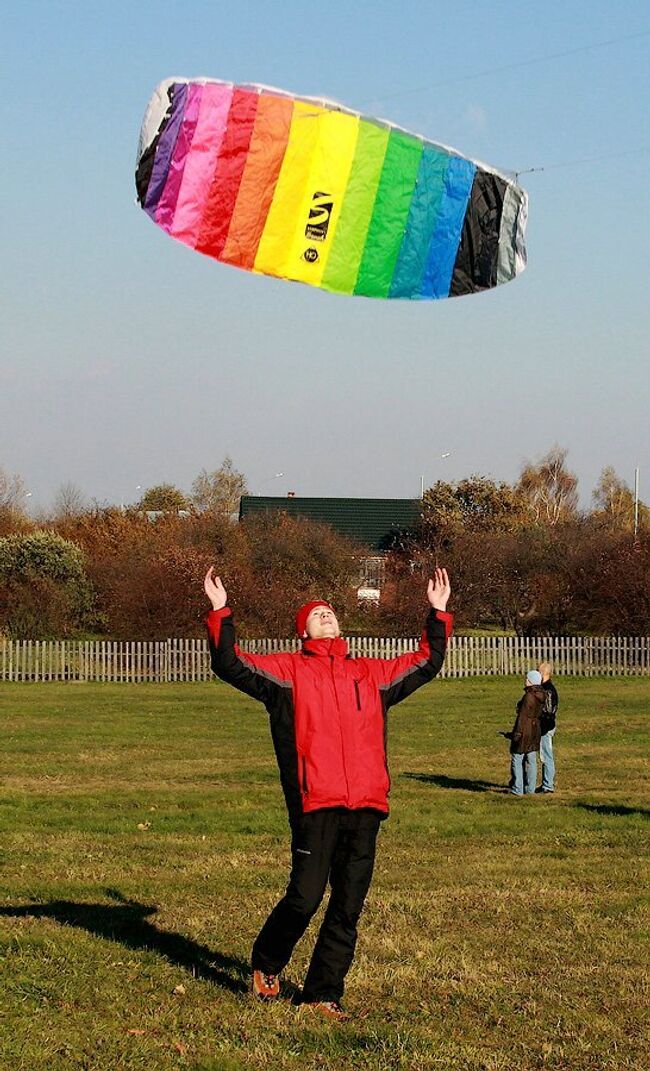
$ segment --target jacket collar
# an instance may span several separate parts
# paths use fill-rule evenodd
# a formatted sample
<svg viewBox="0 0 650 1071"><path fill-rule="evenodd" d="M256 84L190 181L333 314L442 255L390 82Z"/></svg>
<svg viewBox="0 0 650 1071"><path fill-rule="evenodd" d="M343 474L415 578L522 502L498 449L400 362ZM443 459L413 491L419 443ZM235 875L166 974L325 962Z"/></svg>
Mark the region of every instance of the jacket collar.
<svg viewBox="0 0 650 1071"><path fill-rule="evenodd" d="M302 652L309 655L324 657L335 657L344 658L348 656L348 645L346 640L341 637L327 639L304 639L302 645Z"/></svg>

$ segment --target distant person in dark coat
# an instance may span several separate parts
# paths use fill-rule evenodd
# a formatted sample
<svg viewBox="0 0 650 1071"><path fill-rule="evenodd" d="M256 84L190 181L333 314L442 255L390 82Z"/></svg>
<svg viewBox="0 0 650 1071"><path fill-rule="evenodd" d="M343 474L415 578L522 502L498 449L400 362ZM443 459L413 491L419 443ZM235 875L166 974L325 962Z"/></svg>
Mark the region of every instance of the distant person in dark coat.
<svg viewBox="0 0 650 1071"><path fill-rule="evenodd" d="M525 680L524 694L517 704L516 708L517 716L511 733L502 733L510 742L511 766L511 775L509 790L511 794L519 796L535 793L537 773L536 755L540 744L540 715L545 702L546 695L541 686L541 674L536 670L529 670Z"/></svg>
<svg viewBox="0 0 650 1071"><path fill-rule="evenodd" d="M539 751L542 768L542 783L537 792L543 794L549 794L555 791L555 765L553 749L553 739L556 728L556 719L559 702L558 693L551 679L553 668L551 662L542 662L538 668L542 681L542 687L545 693L545 704L540 717L541 738Z"/></svg>

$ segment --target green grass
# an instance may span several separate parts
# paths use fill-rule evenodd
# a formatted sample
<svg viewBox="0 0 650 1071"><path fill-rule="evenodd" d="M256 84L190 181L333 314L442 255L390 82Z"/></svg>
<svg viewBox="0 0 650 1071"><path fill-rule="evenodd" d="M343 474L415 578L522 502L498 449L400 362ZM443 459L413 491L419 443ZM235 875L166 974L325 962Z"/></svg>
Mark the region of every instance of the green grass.
<svg viewBox="0 0 650 1071"><path fill-rule="evenodd" d="M245 993L250 942L285 885L289 857L285 814L263 710L222 685L4 685L0 694L2 743L0 794L0 1065L1 1071L235 1071L246 1068L334 1071L406 1069L410 1071L606 1071L647 1068L644 911L649 803L644 781L650 682L635 680L560 680L560 727L556 737L559 789L555 796L515 799L502 792L508 769L507 745L495 731L511 727L519 680L437 681L391 713L392 818L381 827L376 870L345 1001L358 1018L343 1027L310 1021L288 1000L271 1007L255 1005ZM287 974L290 991L301 984L316 925L299 946Z"/></svg>

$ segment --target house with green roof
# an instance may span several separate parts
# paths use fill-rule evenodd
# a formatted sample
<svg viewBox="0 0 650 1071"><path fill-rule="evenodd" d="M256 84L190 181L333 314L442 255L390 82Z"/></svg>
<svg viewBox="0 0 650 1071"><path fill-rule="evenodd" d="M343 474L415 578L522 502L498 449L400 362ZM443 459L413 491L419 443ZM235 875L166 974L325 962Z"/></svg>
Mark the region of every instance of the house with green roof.
<svg viewBox="0 0 650 1071"><path fill-rule="evenodd" d="M239 519L244 522L247 518L266 512L279 512L329 525L338 533L358 543L367 553L360 559L360 582L358 592L360 598L377 601L384 577L384 557L399 537L416 529L420 521L421 501L412 499L338 498L304 497L290 494L286 497L245 495L241 497Z"/></svg>

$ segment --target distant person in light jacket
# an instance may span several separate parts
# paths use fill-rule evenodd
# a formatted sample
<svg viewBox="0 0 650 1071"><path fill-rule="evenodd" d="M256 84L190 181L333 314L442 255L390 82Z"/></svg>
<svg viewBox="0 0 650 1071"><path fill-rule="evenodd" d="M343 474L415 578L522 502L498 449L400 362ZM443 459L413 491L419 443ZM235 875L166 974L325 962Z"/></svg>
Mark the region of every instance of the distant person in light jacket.
<svg viewBox="0 0 650 1071"><path fill-rule="evenodd" d="M555 766L553 748L553 739L556 728L556 719L559 702L558 692L551 679L553 668L551 662L542 662L538 667L545 695L545 703L540 716L541 737L540 742L540 758L542 766L542 784L536 791L542 794L549 794L554 792L555 786Z"/></svg>

